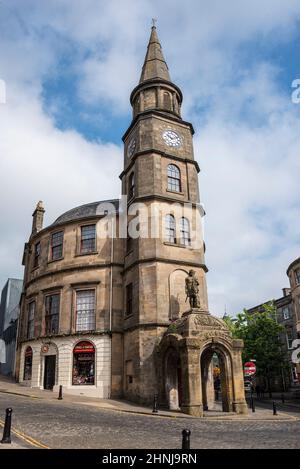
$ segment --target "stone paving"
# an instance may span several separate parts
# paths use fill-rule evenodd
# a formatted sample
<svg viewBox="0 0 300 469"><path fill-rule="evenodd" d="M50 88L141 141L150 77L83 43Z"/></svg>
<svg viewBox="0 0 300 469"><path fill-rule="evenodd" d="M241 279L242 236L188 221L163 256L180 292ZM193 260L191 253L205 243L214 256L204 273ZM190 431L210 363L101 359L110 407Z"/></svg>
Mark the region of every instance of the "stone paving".
<svg viewBox="0 0 300 469"><path fill-rule="evenodd" d="M240 420L220 421L212 418L196 419L185 417L179 418L130 413L56 400L37 399L5 393L0 393L0 412L4 413L4 409L10 405L13 409L13 427L48 447L53 448L103 448L107 449L118 448L134 449L141 448L151 449L170 448L180 448L181 442L181 430L188 427L191 431L191 448L300 448L300 419L290 413L285 419L259 420L248 419Z"/></svg>

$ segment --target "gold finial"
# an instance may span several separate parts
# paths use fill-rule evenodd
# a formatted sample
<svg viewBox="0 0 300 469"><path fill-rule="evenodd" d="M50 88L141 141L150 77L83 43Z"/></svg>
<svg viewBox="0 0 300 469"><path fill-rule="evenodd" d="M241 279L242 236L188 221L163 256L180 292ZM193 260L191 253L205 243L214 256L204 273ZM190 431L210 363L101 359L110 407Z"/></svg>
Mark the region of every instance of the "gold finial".
<svg viewBox="0 0 300 469"><path fill-rule="evenodd" d="M152 18L152 27L156 27L157 18Z"/></svg>

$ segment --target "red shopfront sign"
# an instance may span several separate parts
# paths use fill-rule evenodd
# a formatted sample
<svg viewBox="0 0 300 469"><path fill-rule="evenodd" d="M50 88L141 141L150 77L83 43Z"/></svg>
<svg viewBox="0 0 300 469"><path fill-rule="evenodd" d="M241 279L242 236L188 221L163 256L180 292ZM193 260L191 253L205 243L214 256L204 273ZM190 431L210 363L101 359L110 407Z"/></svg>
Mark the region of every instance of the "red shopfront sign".
<svg viewBox="0 0 300 469"><path fill-rule="evenodd" d="M84 353L94 353L95 351L94 347L90 342L84 341L79 343L75 346L74 351L75 354Z"/></svg>

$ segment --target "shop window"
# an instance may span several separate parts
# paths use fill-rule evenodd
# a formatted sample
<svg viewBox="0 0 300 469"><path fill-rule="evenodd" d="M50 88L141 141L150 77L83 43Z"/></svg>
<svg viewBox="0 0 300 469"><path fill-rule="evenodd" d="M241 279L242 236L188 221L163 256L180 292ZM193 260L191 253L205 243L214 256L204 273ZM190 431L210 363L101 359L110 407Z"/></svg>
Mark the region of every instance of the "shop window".
<svg viewBox="0 0 300 469"><path fill-rule="evenodd" d="M24 362L24 371L23 380L31 380L32 374L32 358L33 354L32 349L31 347L27 347L25 351Z"/></svg>
<svg viewBox="0 0 300 469"><path fill-rule="evenodd" d="M74 348L73 353L73 366L72 385L95 385L95 349L92 343L86 341L82 341L77 344Z"/></svg>
<svg viewBox="0 0 300 469"><path fill-rule="evenodd" d="M81 291L77 291L76 296L76 331L91 331L95 329L95 290L83 290Z"/></svg>

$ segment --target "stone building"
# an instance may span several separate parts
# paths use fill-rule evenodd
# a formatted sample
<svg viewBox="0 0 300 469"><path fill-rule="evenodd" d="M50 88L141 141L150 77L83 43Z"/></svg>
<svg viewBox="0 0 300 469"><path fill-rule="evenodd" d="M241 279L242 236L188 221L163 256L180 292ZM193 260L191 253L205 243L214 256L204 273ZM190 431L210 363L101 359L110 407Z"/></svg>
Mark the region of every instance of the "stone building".
<svg viewBox="0 0 300 469"><path fill-rule="evenodd" d="M276 316L278 323L285 327L281 337L282 346L285 351L289 365L289 370L284 371L273 379L271 384L273 390L279 390L296 389L299 387L299 383L296 364L292 362L293 342L297 338L296 319L296 314L290 288L283 288L283 294L280 298L273 300L276 307L277 316ZM264 303L248 309L248 313L263 312L265 303L270 303L270 300Z"/></svg>
<svg viewBox="0 0 300 469"><path fill-rule="evenodd" d="M13 376L15 371L15 355L17 331L17 326L19 315L19 305L23 281L20 279L9 278L6 283L1 292L0 313L0 340L2 341L0 345L0 374Z"/></svg>
<svg viewBox="0 0 300 469"><path fill-rule="evenodd" d="M287 274L289 278L290 286L290 293L291 295L294 314L294 321L296 337L299 341L300 337L300 258L295 259L289 266L287 270ZM298 375L298 380L300 384L300 363L296 363L296 367ZM298 346L299 348L300 341Z"/></svg>
<svg viewBox="0 0 300 469"><path fill-rule="evenodd" d="M121 175L122 193L127 198L96 202L72 209L59 217L51 226L43 227L44 208L40 201L33 214L32 233L24 251L25 270L18 347L19 382L32 386L56 390L58 385L63 385L66 392L83 394L106 398L123 397L139 403L152 403L154 393L158 393L160 403L200 417L211 404L211 370L212 356L218 353L222 372L223 409L227 411L246 412L241 357L242 341L233 339L223 321L210 315L208 309L204 244L201 235L201 213L198 183L199 167L193 156L193 126L181 118L182 92L171 80L155 27L153 26L139 83L131 93L130 100L133 110L132 122L124 135L124 165ZM192 269L196 274L199 303L193 308L188 308L186 302L185 280ZM140 235L135 237L134 228Z"/></svg>

